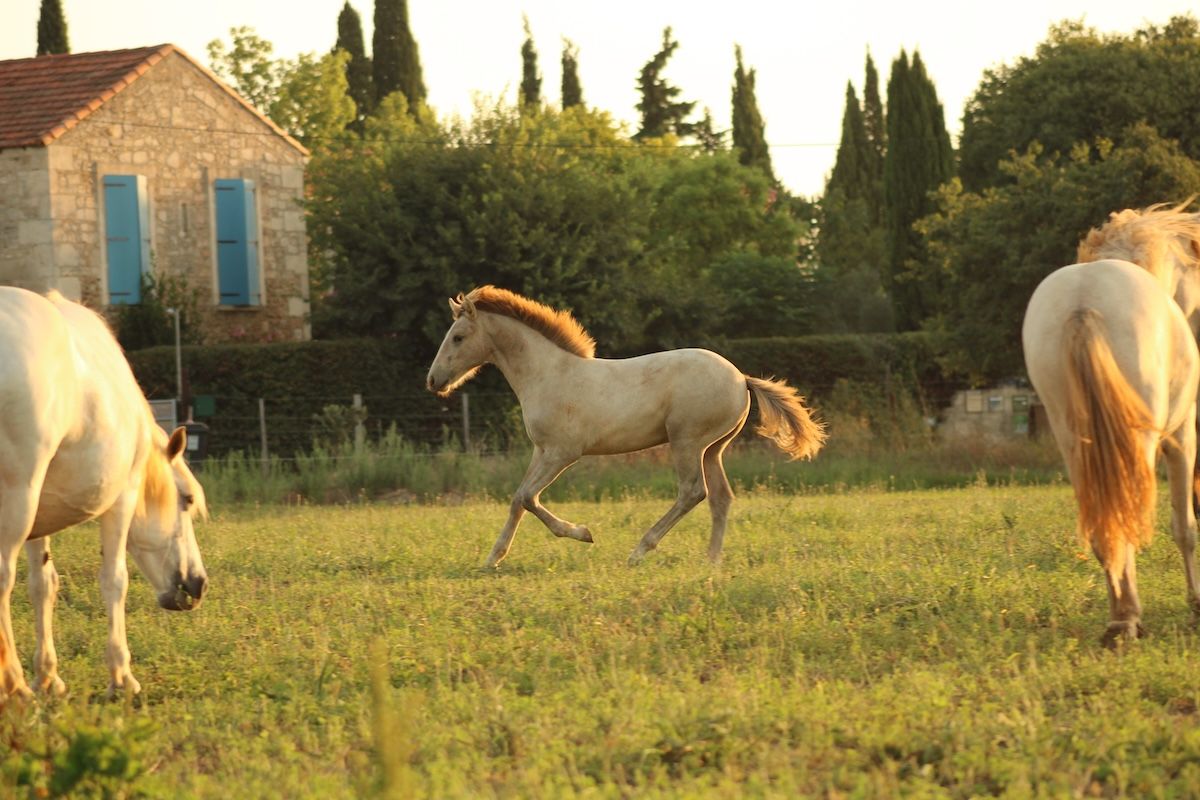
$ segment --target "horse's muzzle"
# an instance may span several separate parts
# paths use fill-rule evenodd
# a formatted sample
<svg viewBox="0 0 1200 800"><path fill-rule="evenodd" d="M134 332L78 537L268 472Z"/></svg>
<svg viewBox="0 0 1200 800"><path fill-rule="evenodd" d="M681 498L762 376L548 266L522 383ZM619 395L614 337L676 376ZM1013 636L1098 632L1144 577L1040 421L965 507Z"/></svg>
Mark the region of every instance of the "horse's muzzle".
<svg viewBox="0 0 1200 800"><path fill-rule="evenodd" d="M207 591L208 583L206 575L200 575L184 580L177 581L173 590L160 594L158 600L160 607L167 610L182 611L192 610L200 605Z"/></svg>

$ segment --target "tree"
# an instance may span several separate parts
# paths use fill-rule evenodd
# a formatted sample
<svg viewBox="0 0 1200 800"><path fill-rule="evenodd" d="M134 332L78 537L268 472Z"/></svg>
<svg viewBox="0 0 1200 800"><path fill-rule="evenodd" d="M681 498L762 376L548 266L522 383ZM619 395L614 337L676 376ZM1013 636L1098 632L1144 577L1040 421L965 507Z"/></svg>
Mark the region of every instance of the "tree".
<svg viewBox="0 0 1200 800"><path fill-rule="evenodd" d="M1006 181L977 193L966 191L957 179L939 189L935 212L916 225L927 241L929 263L945 276L946 286L938 312L925 326L940 333L947 345L946 366L981 384L1024 374L1019 334L1026 304L1036 285L1051 271L1075 261L1077 243L1090 228L1101 225L1112 211L1183 199L1200 192L1200 163L1187 157L1177 143L1165 139L1150 127L1140 123L1121 133L1121 147L1103 138L1080 144L1067 155L1047 155L1037 144L1000 164Z"/></svg>
<svg viewBox="0 0 1200 800"><path fill-rule="evenodd" d="M912 228L914 222L933 210L930 193L951 178L953 173L953 153L944 120L944 112L919 55L914 53L912 60L903 51L893 64L887 92L887 150L885 158L883 187L887 221L887 260L883 277L884 286L892 297L899 330L916 329L935 303L939 290L938 273L921 270L921 238Z"/></svg>
<svg viewBox="0 0 1200 800"><path fill-rule="evenodd" d="M681 136L691 135L691 128L685 120L695 106L695 102L680 102L675 99L682 93L680 89L667 83L662 76L666 63L678 47L678 43L672 39L672 29L668 27L664 29L661 49L655 55L642 69L638 84L641 97L637 107L641 115L641 126L633 138L638 141L662 137L672 133Z"/></svg>
<svg viewBox="0 0 1200 800"><path fill-rule="evenodd" d="M343 50L350 56L345 68L347 91L356 107L355 125L360 131L363 119L374 109L374 89L371 76L372 66L370 58L366 55L360 15L347 0L338 16L338 35L334 50Z"/></svg>
<svg viewBox="0 0 1200 800"><path fill-rule="evenodd" d="M300 54L295 61L278 63L279 87L269 109L269 117L311 150L332 146L342 135L347 126L355 120L356 109L354 100L348 95L347 67L351 54L339 49L318 59L314 54Z"/></svg>
<svg viewBox="0 0 1200 800"><path fill-rule="evenodd" d="M538 71L537 55L528 18L524 16L523 23L525 38L521 47L522 67L522 78L519 101L519 105L523 108L536 110L541 105L541 88L542 78Z"/></svg>
<svg viewBox="0 0 1200 800"><path fill-rule="evenodd" d="M755 89L756 74L754 69L746 70L743 64L741 47L735 45L736 64L732 97L732 129L733 145L742 164L761 169L771 181L775 182L769 149L765 137L765 126L757 104Z"/></svg>
<svg viewBox="0 0 1200 800"><path fill-rule="evenodd" d="M376 0L374 18L373 49L373 81L377 103L393 92L402 92L407 100L410 113L418 114L426 99L426 88L423 80L417 45L409 25L407 0Z"/></svg>
<svg viewBox="0 0 1200 800"><path fill-rule="evenodd" d="M863 121L866 137L871 146L870 169L876 184L874 195L870 200L870 210L875 224L883 224L883 207L882 186L884 162L887 147L886 132L886 118L879 91L878 74L872 58L868 51L864 72L864 87L862 107Z"/></svg>
<svg viewBox="0 0 1200 800"><path fill-rule="evenodd" d="M207 46L211 69L215 74L229 84L243 97L264 114L268 113L276 98L279 82L277 62L270 57L274 49L272 43L257 36L252 28L244 26L230 29L231 44L227 46L222 40L212 40Z"/></svg>
<svg viewBox="0 0 1200 800"><path fill-rule="evenodd" d="M584 104L581 85L578 73L578 48L574 43L564 38L561 60L561 103L563 110Z"/></svg>
<svg viewBox="0 0 1200 800"><path fill-rule="evenodd" d="M37 28L37 55L58 54L70 53L67 23L62 6L61 0L42 0Z"/></svg>
<svg viewBox="0 0 1200 800"><path fill-rule="evenodd" d="M1044 159L1068 154L1077 142L1103 137L1119 145L1132 124L1143 120L1151 122L1163 137L1179 141L1184 153L1195 160L1200 158L1200 32L1196 19L1190 15L1173 17L1164 27L1151 26L1128 35L1103 36L1075 21L1053 26L1033 55L986 72L980 85L965 107L961 143L961 168L964 187L974 192L1013 179L999 167L1011 151L1024 152L1035 142L1041 145Z"/></svg>

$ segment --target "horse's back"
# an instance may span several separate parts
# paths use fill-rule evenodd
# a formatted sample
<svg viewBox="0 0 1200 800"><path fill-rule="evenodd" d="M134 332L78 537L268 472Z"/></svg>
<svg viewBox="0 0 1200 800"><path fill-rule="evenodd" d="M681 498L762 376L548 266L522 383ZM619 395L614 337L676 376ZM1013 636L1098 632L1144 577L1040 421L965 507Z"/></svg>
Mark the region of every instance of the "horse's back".
<svg viewBox="0 0 1200 800"><path fill-rule="evenodd" d="M0 287L0 440L12 445L18 440L44 432L52 414L63 412L61 399L76 389L77 378L69 331L62 316L51 301L35 293L12 287Z"/></svg>
<svg viewBox="0 0 1200 800"><path fill-rule="evenodd" d="M1199 366L1195 341L1180 309L1155 277L1137 265L1124 261L1108 260L1062 267L1045 278L1031 297L1023 324L1022 339L1028 374L1045 402L1053 405L1056 395L1061 395L1067 369L1065 340L1071 318L1082 311L1094 311L1100 316L1108 345L1124 378L1158 415L1175 414L1186 404L1180 400L1190 384L1194 387Z"/></svg>

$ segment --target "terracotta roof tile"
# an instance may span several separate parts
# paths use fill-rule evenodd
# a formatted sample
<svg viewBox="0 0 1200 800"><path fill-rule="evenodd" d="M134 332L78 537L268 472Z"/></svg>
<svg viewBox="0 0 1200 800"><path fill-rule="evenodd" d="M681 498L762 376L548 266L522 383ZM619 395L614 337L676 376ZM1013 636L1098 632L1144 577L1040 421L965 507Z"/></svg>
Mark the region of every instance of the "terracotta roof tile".
<svg viewBox="0 0 1200 800"><path fill-rule="evenodd" d="M0 61L0 149L33 146L45 146L64 134L172 52L176 52L205 73L241 104L302 153L307 154L306 149L198 62L170 43L149 47L76 54L49 55L15 60Z"/></svg>
<svg viewBox="0 0 1200 800"><path fill-rule="evenodd" d="M46 145L71 128L172 50L172 44L152 47L91 53L51 55L0 62L0 148Z"/></svg>

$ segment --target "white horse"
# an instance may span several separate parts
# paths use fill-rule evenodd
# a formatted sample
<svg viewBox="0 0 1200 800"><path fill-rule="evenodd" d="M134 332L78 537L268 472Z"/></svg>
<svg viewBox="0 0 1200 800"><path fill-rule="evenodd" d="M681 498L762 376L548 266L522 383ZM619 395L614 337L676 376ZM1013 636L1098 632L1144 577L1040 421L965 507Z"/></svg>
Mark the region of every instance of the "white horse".
<svg viewBox="0 0 1200 800"><path fill-rule="evenodd" d="M1182 554L1189 605L1200 614L1200 589L1195 566L1196 520L1192 500L1192 481L1196 459L1197 392L1200 364L1195 334L1200 330L1200 220L1194 215L1159 207L1114 213L1103 227L1091 231L1078 248L1079 263L1056 270L1037 287L1028 305L1023 328L1023 343L1028 374L1047 411L1052 431L1066 463L1079 508L1079 531L1105 569L1110 603L1110 621L1102 641L1109 646L1144 634L1136 580L1135 551L1151 538L1156 482L1154 467L1158 451L1164 454L1170 483L1173 536Z"/></svg>
<svg viewBox="0 0 1200 800"><path fill-rule="evenodd" d="M509 516L487 560L487 566L495 566L506 556L525 510L537 516L555 535L592 543L588 528L559 519L540 503L539 493L583 455L627 453L670 442L678 481L678 497L669 511L648 530L630 557L630 564L639 562L687 512L707 496L713 520L708 557L718 561L733 495L722 464L722 453L743 427L749 412L751 393L758 401L762 422L757 432L772 439L792 458L812 458L826 439L822 425L812 419L800 396L783 382L747 377L724 358L707 350L682 349L617 360L594 358L594 341L570 315L496 287L484 286L449 301L453 319L428 374L426 387L444 397L471 378L485 363L496 363L519 399L527 432L534 445L532 461L511 503Z"/></svg>
<svg viewBox="0 0 1200 800"><path fill-rule="evenodd" d="M46 536L86 520L99 518L102 555L100 584L109 619L107 654L110 693L140 691L131 672L124 613L128 578L126 548L158 594L158 602L165 609L189 610L199 603L208 582L194 534L192 516L206 513L203 491L180 456L186 446L186 432L180 427L169 437L158 427L121 351L107 326L96 314L52 291L47 298L21 289L0 286L0 520L0 698L30 695L15 647L9 606L22 544L29 559L29 584L38 643L34 659L36 689L60 695L66 689L58 675L51 623L59 581Z"/></svg>

